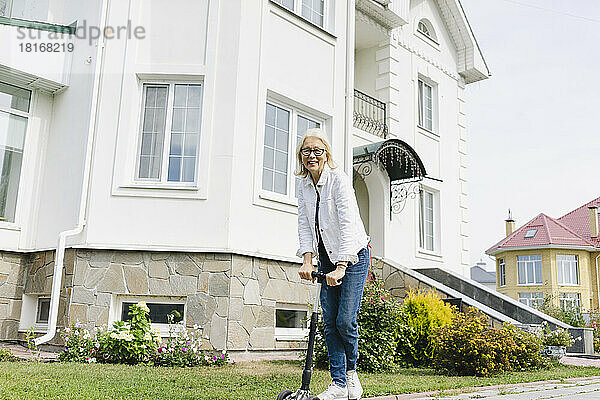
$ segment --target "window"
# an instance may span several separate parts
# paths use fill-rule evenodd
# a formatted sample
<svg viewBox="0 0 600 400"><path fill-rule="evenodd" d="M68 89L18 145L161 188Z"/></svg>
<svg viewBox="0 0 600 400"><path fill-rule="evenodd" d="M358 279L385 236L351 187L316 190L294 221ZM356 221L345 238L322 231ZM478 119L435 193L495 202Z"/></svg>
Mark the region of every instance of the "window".
<svg viewBox="0 0 600 400"><path fill-rule="evenodd" d="M500 287L505 286L506 284L506 276L505 261L502 257L498 262L498 282Z"/></svg>
<svg viewBox="0 0 600 400"><path fill-rule="evenodd" d="M38 298L37 306L36 319L36 323L47 324L49 319L50 303L50 299L48 298Z"/></svg>
<svg viewBox="0 0 600 400"><path fill-rule="evenodd" d="M519 285L537 284L542 284L542 272L541 255L533 255L529 256L517 256L518 282Z"/></svg>
<svg viewBox="0 0 600 400"><path fill-rule="evenodd" d="M161 182L184 182L191 183L195 181L201 125L202 85L184 83L156 84L146 83L143 87L143 98L142 121L137 173L137 180Z"/></svg>
<svg viewBox="0 0 600 400"><path fill-rule="evenodd" d="M418 81L418 125L423 128L429 131L433 131L433 87L420 79Z"/></svg>
<svg viewBox="0 0 600 400"><path fill-rule="evenodd" d="M324 29L325 13L325 0L271 0L274 2L301 16L310 22Z"/></svg>
<svg viewBox="0 0 600 400"><path fill-rule="evenodd" d="M533 238L537 232L537 229L528 229L524 237L525 238Z"/></svg>
<svg viewBox="0 0 600 400"><path fill-rule="evenodd" d="M430 40L437 44L437 38L434 30L432 25L429 20L425 19L421 19L423 20L420 20L417 26L417 32L423 35Z"/></svg>
<svg viewBox="0 0 600 400"><path fill-rule="evenodd" d="M293 174L296 168L296 149L307 129L321 127L322 123L290 107L270 102L266 104L264 144L263 149L262 190L290 199L294 198L300 179Z"/></svg>
<svg viewBox="0 0 600 400"><path fill-rule="evenodd" d="M48 18L50 0L0 0L0 16L16 18L25 20L40 21L46 21Z"/></svg>
<svg viewBox="0 0 600 400"><path fill-rule="evenodd" d="M518 294L519 298L519 302L520 302L530 307L535 308L536 308L542 305L543 301L543 293L539 292L535 293L520 293Z"/></svg>
<svg viewBox="0 0 600 400"><path fill-rule="evenodd" d="M275 314L276 314L275 333L276 338L280 340L303 340L307 334L307 326L308 312L304 309L300 309L293 306L288 306L284 308L277 308Z"/></svg>
<svg viewBox="0 0 600 400"><path fill-rule="evenodd" d="M578 260L576 255L557 255L557 275L559 284L568 285L579 285L578 268Z"/></svg>
<svg viewBox="0 0 600 400"><path fill-rule="evenodd" d="M184 304L180 303L146 303L150 311L149 316L150 321L155 324L161 324L178 323L183 321L184 311ZM123 302L121 310L121 321L127 321L131 319L131 315L129 315L130 307L137 302Z"/></svg>
<svg viewBox="0 0 600 400"><path fill-rule="evenodd" d="M434 193L421 189L419 195L419 223L420 245L421 248L426 250L433 251L435 250L434 229Z"/></svg>
<svg viewBox="0 0 600 400"><path fill-rule="evenodd" d="M175 324L175 330L184 329L184 324L186 317L185 297L169 296L160 297L156 296L145 297L137 296L118 296L115 300L114 307L111 306L112 313L109 317L109 322L116 320L128 321L132 318L129 314L130 306L142 301L144 301L149 309L149 317L152 327L160 329L160 333L161 337L169 337L171 327L169 323L170 316L172 316L172 323Z"/></svg>
<svg viewBox="0 0 600 400"><path fill-rule="evenodd" d="M25 138L28 121L31 96L31 92L11 85L0 83L0 221L14 222L22 163Z"/></svg>
<svg viewBox="0 0 600 400"><path fill-rule="evenodd" d="M580 297L580 293L559 293L559 300L560 306L562 310L580 310L581 304Z"/></svg>

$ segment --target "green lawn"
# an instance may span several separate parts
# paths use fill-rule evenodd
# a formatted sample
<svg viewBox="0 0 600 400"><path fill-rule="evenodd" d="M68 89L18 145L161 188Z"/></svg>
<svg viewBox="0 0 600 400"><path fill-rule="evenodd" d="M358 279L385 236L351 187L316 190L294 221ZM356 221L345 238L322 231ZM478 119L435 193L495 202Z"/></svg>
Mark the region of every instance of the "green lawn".
<svg viewBox="0 0 600 400"><path fill-rule="evenodd" d="M240 363L221 368L203 367L185 369L160 367L62 363L8 362L0 363L0 399L79 399L83 400L106 399L147 399L156 400L187 399L234 400L245 399L274 399L281 389L289 388L294 390L299 387L302 365L298 362L273 361L269 362ZM379 395L438 390L563 378L600 375L600 368L560 366L546 371L504 374L491 378L461 377L446 377L428 369L402 369L392 374L360 374L365 390L365 397ZM312 391L316 394L325 388L329 379L327 371L318 370L313 372Z"/></svg>

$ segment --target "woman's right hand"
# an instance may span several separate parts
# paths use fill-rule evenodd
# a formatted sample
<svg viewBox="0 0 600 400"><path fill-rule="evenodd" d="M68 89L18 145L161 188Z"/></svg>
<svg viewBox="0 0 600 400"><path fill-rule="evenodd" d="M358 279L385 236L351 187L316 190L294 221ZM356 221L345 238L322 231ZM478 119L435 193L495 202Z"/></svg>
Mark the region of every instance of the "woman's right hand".
<svg viewBox="0 0 600 400"><path fill-rule="evenodd" d="M299 275L301 279L308 280L314 282L315 278L312 277L312 272L315 270L311 260L311 262L310 263L304 262L302 266L299 270Z"/></svg>

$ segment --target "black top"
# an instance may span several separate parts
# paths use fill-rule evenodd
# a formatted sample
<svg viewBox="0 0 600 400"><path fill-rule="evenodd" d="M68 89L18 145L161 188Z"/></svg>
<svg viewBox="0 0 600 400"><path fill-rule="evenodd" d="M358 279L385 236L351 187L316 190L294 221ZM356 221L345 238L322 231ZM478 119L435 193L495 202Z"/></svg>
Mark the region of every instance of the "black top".
<svg viewBox="0 0 600 400"><path fill-rule="evenodd" d="M315 229L317 237L318 243L318 249L320 258L326 257L325 260L331 262L325 247L323 243L322 237L320 232L319 221L319 209L320 197L319 192L315 184L315 189L317 197L316 205L315 218Z"/></svg>

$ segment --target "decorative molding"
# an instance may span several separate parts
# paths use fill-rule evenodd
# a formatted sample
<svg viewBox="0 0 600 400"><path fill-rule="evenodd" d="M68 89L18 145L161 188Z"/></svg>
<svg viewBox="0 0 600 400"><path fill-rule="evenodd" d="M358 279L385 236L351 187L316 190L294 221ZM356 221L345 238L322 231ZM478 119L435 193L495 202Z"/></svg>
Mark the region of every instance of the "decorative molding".
<svg viewBox="0 0 600 400"><path fill-rule="evenodd" d="M451 78L458 82L460 79L460 75L451 71L435 60L430 58L423 54L417 49L413 47L409 44L402 41L397 36L393 35L392 37L397 44L411 53L422 59L424 61L430 64L438 69Z"/></svg>

